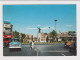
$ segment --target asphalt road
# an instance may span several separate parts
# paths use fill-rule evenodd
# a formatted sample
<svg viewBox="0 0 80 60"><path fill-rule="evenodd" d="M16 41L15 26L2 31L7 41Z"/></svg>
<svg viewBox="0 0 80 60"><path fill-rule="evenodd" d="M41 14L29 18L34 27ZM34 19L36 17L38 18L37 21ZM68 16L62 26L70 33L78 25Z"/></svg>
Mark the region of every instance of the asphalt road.
<svg viewBox="0 0 80 60"><path fill-rule="evenodd" d="M69 49L65 48L64 49L64 44L59 43L57 44L50 44L46 45L48 44L44 45L34 45L33 49L30 48L30 45L25 45L27 44L23 45L22 44L22 49L20 50L17 49L13 50L10 51L8 47L3 48L3 55L6 56L76 56L74 54L69 52Z"/></svg>

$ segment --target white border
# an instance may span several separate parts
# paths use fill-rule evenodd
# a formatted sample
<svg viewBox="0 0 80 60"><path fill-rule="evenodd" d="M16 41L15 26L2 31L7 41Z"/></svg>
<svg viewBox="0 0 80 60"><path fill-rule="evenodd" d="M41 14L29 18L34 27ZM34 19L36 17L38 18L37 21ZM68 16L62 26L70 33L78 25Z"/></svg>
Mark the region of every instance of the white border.
<svg viewBox="0 0 80 60"><path fill-rule="evenodd" d="M13 59L20 60L24 60L22 59L29 60L59 60L57 59L62 60L79 60L80 58L79 59L80 53L80 22L79 24L80 20L80 2L78 1L0 1L0 59L3 60L15 60ZM3 32L2 26L2 22L3 16L2 18L2 13L3 9L2 11L2 5L5 5L3 4L8 5L6 4L11 5L11 4L16 5L17 4L18 5L22 4L20 5L27 4L76 4L77 9L76 7L77 10L76 13L77 11L76 15L77 13L76 17L77 15L77 38L78 36L77 41L77 52L78 50L77 56L34 56L36 57L30 56L9 56L11 57L7 56L8 57L3 56L3 42L2 44L3 38L1 37L3 37L2 33L3 35L2 30Z"/></svg>
<svg viewBox="0 0 80 60"><path fill-rule="evenodd" d="M1 1L80 1L80 0L0 0Z"/></svg>

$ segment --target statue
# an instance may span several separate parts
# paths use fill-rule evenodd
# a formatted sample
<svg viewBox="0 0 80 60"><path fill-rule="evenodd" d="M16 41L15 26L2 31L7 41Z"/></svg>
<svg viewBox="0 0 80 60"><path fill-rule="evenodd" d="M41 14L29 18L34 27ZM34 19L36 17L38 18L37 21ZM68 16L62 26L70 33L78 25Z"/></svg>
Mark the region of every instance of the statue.
<svg viewBox="0 0 80 60"><path fill-rule="evenodd" d="M38 31L38 33L42 32L39 30L41 30L39 26Z"/></svg>

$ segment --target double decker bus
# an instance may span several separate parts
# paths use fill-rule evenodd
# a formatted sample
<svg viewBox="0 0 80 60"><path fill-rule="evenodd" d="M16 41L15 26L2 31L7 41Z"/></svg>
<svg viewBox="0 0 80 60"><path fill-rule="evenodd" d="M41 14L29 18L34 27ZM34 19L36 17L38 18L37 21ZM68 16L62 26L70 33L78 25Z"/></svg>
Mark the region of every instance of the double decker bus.
<svg viewBox="0 0 80 60"><path fill-rule="evenodd" d="M12 37L12 34L4 34L3 36L3 40L4 46L8 46L10 41Z"/></svg>
<svg viewBox="0 0 80 60"><path fill-rule="evenodd" d="M11 24L10 23L10 22L5 21L3 24L3 47L8 46L10 41L12 37L12 29L13 25Z"/></svg>

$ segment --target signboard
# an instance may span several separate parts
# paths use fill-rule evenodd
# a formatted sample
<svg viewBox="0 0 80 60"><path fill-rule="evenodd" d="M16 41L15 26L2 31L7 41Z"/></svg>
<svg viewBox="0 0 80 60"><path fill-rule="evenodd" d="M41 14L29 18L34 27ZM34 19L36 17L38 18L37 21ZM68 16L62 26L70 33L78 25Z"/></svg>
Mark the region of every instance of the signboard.
<svg viewBox="0 0 80 60"><path fill-rule="evenodd" d="M3 38L12 38L12 35L3 35Z"/></svg>

